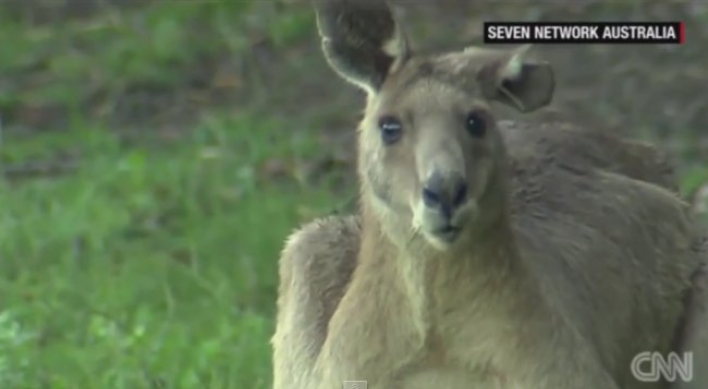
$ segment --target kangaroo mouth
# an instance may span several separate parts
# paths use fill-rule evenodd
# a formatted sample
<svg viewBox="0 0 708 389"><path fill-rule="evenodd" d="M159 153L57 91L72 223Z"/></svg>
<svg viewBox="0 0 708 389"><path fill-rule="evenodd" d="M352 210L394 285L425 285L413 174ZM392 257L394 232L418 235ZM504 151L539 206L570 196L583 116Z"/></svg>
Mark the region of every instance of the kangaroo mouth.
<svg viewBox="0 0 708 389"><path fill-rule="evenodd" d="M454 241L459 235L462 229L459 227L447 224L447 225L432 231L432 235L441 240L449 243Z"/></svg>

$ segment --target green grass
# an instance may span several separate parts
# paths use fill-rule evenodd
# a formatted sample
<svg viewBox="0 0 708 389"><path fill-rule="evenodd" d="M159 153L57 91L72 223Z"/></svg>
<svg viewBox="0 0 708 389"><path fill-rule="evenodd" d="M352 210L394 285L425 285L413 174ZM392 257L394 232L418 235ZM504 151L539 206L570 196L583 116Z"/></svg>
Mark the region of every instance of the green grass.
<svg viewBox="0 0 708 389"><path fill-rule="evenodd" d="M253 45L265 35L276 50L290 50L313 36L314 19L308 7L277 8L275 1L233 0L229 1L162 1L127 10L107 9L88 19L73 19L53 25L32 25L0 7L0 110L3 125L0 140L0 163L5 170L34 163L60 165L68 158L75 162L76 170L33 179L0 180L0 389L268 389L271 381L270 350L277 279L277 258L287 234L301 222L340 205L326 180L315 184L303 179L302 168L325 148L311 130L328 117L316 106L300 123L267 106L270 95L257 89L250 103L233 107L228 100L197 103L199 115L186 119L173 113L184 108L164 96L195 94L195 101L227 84L227 94L239 92L238 71L220 73L205 64L220 64L228 70L249 62ZM142 106L143 100L132 101L136 90L150 94L159 120L134 117L126 106ZM705 183L704 166L687 173L683 188L689 192ZM308 70L307 58L294 57L299 63L282 63L281 69ZM269 170L275 160L286 170L284 177Z"/></svg>
<svg viewBox="0 0 708 389"><path fill-rule="evenodd" d="M217 73L203 64L224 61L235 67L241 61L246 60L255 40L265 37L278 49L300 42L311 36L314 26L314 17L310 8L297 6L278 10L274 1L230 0L226 1L158 1L140 8L123 11L110 8L90 19L70 19L58 24L30 26L20 23L10 14L0 13L0 38L5 44L0 45L0 74L4 75L0 95L0 108L8 111L24 105L34 106L46 104L80 108L85 114L88 107L102 112L111 111L133 88L168 93L173 90L189 88L191 83L200 83L203 90L219 82Z"/></svg>
<svg viewBox="0 0 708 389"><path fill-rule="evenodd" d="M7 167L36 162L57 163L57 155L69 155L77 161L75 172L36 179L0 181L0 268L0 387L4 389L158 389L270 388L270 339L273 327L278 255L286 235L303 220L338 205L324 184L303 183L294 178L275 178L263 167L277 158L293 171L322 148L311 133L293 130L293 123L267 117L268 111L254 107L229 108L203 107L199 116L188 122L166 123L183 127L170 142L132 142L127 147L123 129L114 127L108 117L130 88L147 86L168 93L182 89L200 62L248 53L248 34L262 27L276 46L292 45L311 32L312 16L307 8L275 12L262 2L163 2L127 11L109 10L91 19L36 27L6 16L0 25L0 74L0 111L13 120L20 109L59 105L68 121L60 131L51 120L43 122L44 132L30 136L21 131L3 131L0 160ZM98 108L90 106L97 95L103 96ZM135 121L134 126L144 128L149 125Z"/></svg>
<svg viewBox="0 0 708 389"><path fill-rule="evenodd" d="M298 142L291 136L283 136L282 124L246 117L230 117L224 113L196 128L189 139L165 147L122 149L110 132L97 128L83 128L70 135L80 145L84 162L75 174L19 184L4 183L0 189L0 227L3 276L0 280L0 385L5 388L66 388L154 388L158 380L168 388L267 388L270 379L270 349L278 257L284 236L299 222L298 207L309 206L322 212L334 204L325 190L259 178L258 167L274 156L298 159L316 151L317 145L306 137ZM15 159L24 153L32 157L42 139L13 143Z"/></svg>

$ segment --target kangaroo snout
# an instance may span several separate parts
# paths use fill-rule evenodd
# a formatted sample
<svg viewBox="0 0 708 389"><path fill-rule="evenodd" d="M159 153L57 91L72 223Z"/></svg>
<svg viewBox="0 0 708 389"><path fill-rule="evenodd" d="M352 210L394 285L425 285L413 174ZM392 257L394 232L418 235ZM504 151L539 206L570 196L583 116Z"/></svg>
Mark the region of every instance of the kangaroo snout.
<svg viewBox="0 0 708 389"><path fill-rule="evenodd" d="M425 182L421 194L423 202L427 208L437 210L449 221L457 209L467 201L468 197L468 186L462 174L453 173L449 174L444 174L436 170Z"/></svg>
<svg viewBox="0 0 708 389"><path fill-rule="evenodd" d="M471 189L465 175L458 171L434 170L423 183L420 195L420 202L415 214L414 224L421 228L422 232L438 247L443 248L456 241L459 236L474 213L475 207L471 197Z"/></svg>

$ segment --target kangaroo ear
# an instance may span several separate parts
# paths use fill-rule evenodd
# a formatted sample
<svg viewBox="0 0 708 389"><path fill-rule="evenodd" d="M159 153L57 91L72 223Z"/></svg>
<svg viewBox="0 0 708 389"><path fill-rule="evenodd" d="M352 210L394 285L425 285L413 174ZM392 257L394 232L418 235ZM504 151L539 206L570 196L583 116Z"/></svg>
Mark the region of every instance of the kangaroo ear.
<svg viewBox="0 0 708 389"><path fill-rule="evenodd" d="M551 103L555 87L555 79L552 67L548 62L540 61L532 61L526 58L531 45L524 45L507 53L483 66L477 76L487 97L501 102L511 106L522 112L531 112Z"/></svg>
<svg viewBox="0 0 708 389"><path fill-rule="evenodd" d="M329 65L344 79L373 94L378 91L389 73L405 61L409 56L409 46L404 34L384 0L313 0L319 33L322 40L322 48Z"/></svg>

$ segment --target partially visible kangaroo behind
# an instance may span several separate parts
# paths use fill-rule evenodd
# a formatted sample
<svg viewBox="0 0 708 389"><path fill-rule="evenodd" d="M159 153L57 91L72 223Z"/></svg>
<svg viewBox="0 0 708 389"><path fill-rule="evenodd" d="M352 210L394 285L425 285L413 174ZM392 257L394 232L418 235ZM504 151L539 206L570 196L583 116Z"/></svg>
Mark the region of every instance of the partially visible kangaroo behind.
<svg viewBox="0 0 708 389"><path fill-rule="evenodd" d="M705 244L684 203L678 196L675 175L663 154L651 147L603 133L561 123L538 125L496 121L489 103L499 102L528 113L549 104L555 87L551 65L527 59L527 48L504 50L474 48L435 55L415 54L384 1L329 0L315 3L326 60L339 75L369 92L365 114L359 126L358 166L361 208L357 215L317 219L290 235L280 258L280 280L276 331L273 337L274 389L340 389L343 381L367 381L369 389L476 388L591 389L708 388L708 275ZM694 380L688 383L642 382L632 375L630 368L634 356L644 351L668 352L694 350Z"/></svg>

